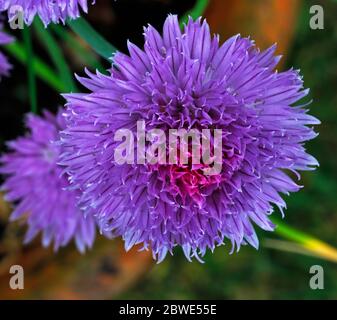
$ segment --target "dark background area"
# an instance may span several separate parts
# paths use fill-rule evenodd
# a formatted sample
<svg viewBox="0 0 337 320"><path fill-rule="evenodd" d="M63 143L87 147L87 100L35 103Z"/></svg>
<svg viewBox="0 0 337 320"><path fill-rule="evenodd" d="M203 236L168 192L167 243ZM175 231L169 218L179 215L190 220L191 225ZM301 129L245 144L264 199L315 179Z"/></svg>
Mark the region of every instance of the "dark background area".
<svg viewBox="0 0 337 320"><path fill-rule="evenodd" d="M208 253L205 258L205 264L187 262L180 250L176 250L175 257L168 256L159 266L149 262L142 275L126 288L102 297L110 298L143 299L248 299L337 299L337 264L320 259L290 252L281 251L270 248L269 239L278 239L277 235L260 232L261 248L257 251L250 247L243 247L238 254L229 255L230 246L217 248L214 254ZM310 96L313 100L310 113L319 118L322 123L317 130L320 134L318 138L308 144L308 150L320 161L320 167L317 171L303 174L302 184L306 187L298 193L287 197L286 223L337 247L337 81L337 2L332 0L308 0L299 2L299 8L296 12L296 20L292 24L293 34L290 38L286 51L282 53L284 57L282 69L293 67L300 70L304 76L305 86L311 88ZM189 0L124 0L117 1L97 0L97 5L91 8L88 20L112 43L120 50L125 51L127 38L141 46L143 42L142 28L149 23L161 30L163 22L168 13L176 13L181 15L191 8L195 1ZM0 144L3 150L5 140L14 138L23 133L22 124L23 116L29 109L25 68L16 62L14 58L10 58L14 66L11 77L2 80L0 91ZM39 80L39 106L53 110L63 103L62 97ZM309 286L309 268L316 264L323 266L325 274L325 290L311 290ZM310 15L309 8L315 4L320 4L324 7L325 17L325 30L312 30L309 26ZM69 53L68 60L72 65L72 70L81 74L84 66L72 60ZM48 57L37 40L34 47L37 53L48 61ZM292 8L282 7L281 16L286 22ZM247 29L240 31L243 24L240 20L234 28L247 36ZM109 263L104 265L111 274L116 273ZM265 1L257 0L255 6L262 6ZM62 259L62 251L53 259ZM129 258L134 260L137 269L137 258ZM229 12L223 12L224 20ZM15 34L20 39L20 31ZM255 12L251 12L253 21Z"/></svg>

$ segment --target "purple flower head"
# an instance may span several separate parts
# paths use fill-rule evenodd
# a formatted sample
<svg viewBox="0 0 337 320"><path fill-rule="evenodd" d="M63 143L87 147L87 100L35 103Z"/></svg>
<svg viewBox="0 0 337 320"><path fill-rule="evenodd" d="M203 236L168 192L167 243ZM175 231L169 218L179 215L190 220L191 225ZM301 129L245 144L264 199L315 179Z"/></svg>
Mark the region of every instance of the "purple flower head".
<svg viewBox="0 0 337 320"><path fill-rule="evenodd" d="M78 195L77 191L64 190L69 187L68 179L62 175L62 168L57 165L57 160L62 147L53 142L59 139L59 131L65 127L60 111L56 117L46 111L43 118L32 114L27 115L26 124L30 132L25 137L21 137L14 141L7 143L11 151L0 158L1 163L0 172L7 176L2 188L6 193L6 200L17 205L11 216L12 221L27 215L28 230L25 239L26 243L31 241L41 231L43 235L42 239L43 245L47 246L54 241L54 248L57 249L68 244L70 240L74 238L78 249L83 253L87 247L92 247L95 236L95 222L93 217L89 215L86 218L76 205Z"/></svg>
<svg viewBox="0 0 337 320"><path fill-rule="evenodd" d="M208 248L212 250L229 239L234 250L247 243L257 248L258 241L254 228L254 224L267 231L273 231L274 226L269 218L275 206L281 210L287 206L280 194L298 191L300 187L288 176L287 172L293 172L299 177L300 170L313 170L319 163L305 151L304 142L317 136L310 126L320 122L308 114L304 105L292 106L309 93L303 89L302 79L297 71L276 72L275 67L281 58L275 55L275 46L260 52L249 38L233 37L220 45L218 36L212 36L205 20L189 21L182 33L176 16L170 15L165 22L162 36L151 26L145 27L145 44L143 50L128 42L129 56L119 52L113 57L114 64L108 75L87 73L88 77L78 80L92 92L83 94L70 94L66 96L68 102L65 117L68 126L61 135L64 151L61 156L62 162L68 172L71 183L82 191L80 204L83 208L95 210L101 228L123 237L127 249L140 242L144 249L150 248L159 262L176 246L181 246L187 258L203 256ZM202 170L204 165L140 164L117 164L113 155L120 142L114 142L115 135L121 127L136 133L137 122L144 120L147 130L157 128L167 132L171 129L221 129L222 155L221 172L207 177Z"/></svg>
<svg viewBox="0 0 337 320"><path fill-rule="evenodd" d="M38 15L46 26L50 23L58 23L61 21L63 24L67 18L75 19L79 17L81 9L87 14L88 8L88 0L16 0L0 0L0 11L8 11L8 16L10 20L17 17L19 12L22 12L25 23L29 26L33 21L35 16Z"/></svg>
<svg viewBox="0 0 337 320"><path fill-rule="evenodd" d="M0 77L4 76L8 76L11 66L8 61L6 57L0 52ZM2 31L2 25L0 21L0 45L5 45L11 43L13 40L13 38Z"/></svg>

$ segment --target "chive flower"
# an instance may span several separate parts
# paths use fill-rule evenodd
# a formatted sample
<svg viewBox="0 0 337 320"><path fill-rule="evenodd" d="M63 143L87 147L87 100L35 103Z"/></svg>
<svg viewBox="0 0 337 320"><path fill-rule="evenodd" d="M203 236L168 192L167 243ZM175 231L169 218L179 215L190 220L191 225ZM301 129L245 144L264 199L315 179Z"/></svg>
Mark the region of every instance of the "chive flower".
<svg viewBox="0 0 337 320"><path fill-rule="evenodd" d="M264 51L260 51L251 39L236 35L221 44L217 35L212 35L206 21L200 18L193 22L191 18L182 31L176 16L170 15L165 21L162 35L150 25L144 29L145 43L142 49L128 41L128 54L118 53L114 55L112 68L106 74L86 72L87 77L79 77L80 83L88 89L89 93L73 93L65 95L67 103L64 115L66 126L61 135L63 150L60 163L65 169L72 187L82 191L79 204L83 210L94 210L102 231L110 231L124 239L126 250L139 243L143 249L151 249L154 257L159 262L177 246L182 248L188 260L193 257L200 260L208 250L229 242L236 251L243 245L249 244L258 249L258 239L254 229L258 227L267 231L273 231L275 227L269 217L277 207L282 213L287 206L280 194L288 195L301 189L292 177L300 178L300 171L313 170L318 164L317 160L306 152L304 143L316 137L312 125L320 124L318 120L307 113L307 104L298 102L309 94L298 71L291 69L280 73L275 69L281 57L275 55L275 45ZM222 155L221 171L214 175L205 176L204 171L205 164L156 164L135 162L120 164L114 156L121 142L116 141L116 135L122 127L136 135L139 121L144 123L146 130L159 129L166 133L173 129L221 130ZM135 149L138 140L134 140L129 149ZM170 151L168 146L165 153Z"/></svg>
<svg viewBox="0 0 337 320"><path fill-rule="evenodd" d="M37 14L46 26L50 23L57 23L61 22L65 24L66 18L75 19L80 16L81 10L86 13L88 12L88 0L23 0L0 0L0 12L7 11L9 20L17 19L21 16L23 17L25 24L30 25ZM93 4L96 1L92 1Z"/></svg>
<svg viewBox="0 0 337 320"><path fill-rule="evenodd" d="M0 158L0 172L6 177L1 189L5 194L5 199L14 205L14 210L10 218L12 221L25 217L28 228L25 238L25 243L30 242L37 234L42 233L42 242L44 246L49 246L53 241L55 250L66 245L73 239L79 251L84 252L86 248L90 248L94 242L96 225L95 220L90 214L86 216L77 206L77 200L79 193L75 190L68 190L69 184L66 176L62 174L63 169L56 164L62 147L56 143L59 137L59 130L64 129L64 121L59 110L56 117L45 110L43 117L31 114L26 117L26 125L29 131L26 135L8 143L9 152Z"/></svg>

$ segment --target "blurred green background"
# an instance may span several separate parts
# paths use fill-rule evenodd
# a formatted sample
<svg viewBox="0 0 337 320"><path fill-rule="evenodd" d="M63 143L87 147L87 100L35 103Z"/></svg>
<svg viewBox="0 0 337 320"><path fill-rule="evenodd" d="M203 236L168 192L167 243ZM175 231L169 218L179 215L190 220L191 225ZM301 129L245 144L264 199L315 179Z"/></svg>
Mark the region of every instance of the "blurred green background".
<svg viewBox="0 0 337 320"><path fill-rule="evenodd" d="M259 251L247 246L241 248L239 253L229 254L230 246L220 247L205 256L205 264L187 262L181 251L177 249L174 257L169 256L160 265L155 265L148 256L137 255L133 252L126 254L115 244L98 244L88 256L82 257L71 247L55 255L50 251L41 249L38 241L29 247L23 248L19 244L12 246L13 242L21 243L23 228L18 225L11 227L7 225L7 219L0 217L0 297L21 298L74 298L85 297L123 299L337 299L337 263L305 254L304 250L275 233L259 232L260 244ZM234 1L220 0L223 11L211 6L218 0L211 0L205 14L211 23L223 37L235 32L260 37L260 43L272 45L272 40L280 42L280 53L284 55L282 69L293 67L301 70L307 88L311 88L310 96L313 100L309 111L323 122L317 129L320 135L313 141L307 144L308 151L320 161L320 168L314 172L304 173L302 183L305 187L299 192L288 197L285 223L337 248L337 60L337 0L242 0ZM121 50L125 50L125 43L128 38L142 45L141 26L149 22L160 29L167 13L178 13L182 16L193 7L195 1L154 0L118 1L101 0L87 18L108 40ZM0 92L4 106L1 111L1 142L19 135L22 131L22 115L29 110L29 106L22 103L28 98L25 84L21 79L25 68L16 65L12 77L1 84L5 89ZM28 267L27 277L31 277L27 294L7 292L7 265L16 262ZM53 111L62 100L58 94L39 82L39 105L49 105ZM309 25L310 17L310 6L320 4L324 9L324 30L312 30ZM311 290L309 284L311 266L319 264L324 268L324 290ZM72 70L82 72L84 65L77 61L72 63ZM69 49L60 42L70 61L73 57ZM128 13L132 1L134 11ZM60 279L59 287L52 285ZM280 216L276 210L275 216Z"/></svg>

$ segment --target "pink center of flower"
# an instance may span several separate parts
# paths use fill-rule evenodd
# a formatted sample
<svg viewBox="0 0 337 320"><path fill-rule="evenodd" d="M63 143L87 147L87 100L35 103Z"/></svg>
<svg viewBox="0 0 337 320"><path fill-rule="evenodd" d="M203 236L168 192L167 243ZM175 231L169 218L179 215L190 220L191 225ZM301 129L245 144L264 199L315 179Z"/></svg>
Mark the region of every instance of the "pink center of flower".
<svg viewBox="0 0 337 320"><path fill-rule="evenodd" d="M179 193L184 201L187 195L200 206L204 203L205 199L205 193L210 186L217 185L221 182L221 175L206 175L201 168L191 170L190 168L185 167L173 166L171 172L171 183L176 186Z"/></svg>
<svg viewBox="0 0 337 320"><path fill-rule="evenodd" d="M223 178L221 174L213 175L206 175L203 170L208 166L204 165L199 165L192 168L190 166L178 165L156 165L151 168L158 171L160 179L164 182L164 186L163 190L167 192L177 199L177 198L181 198L182 202L186 203L189 198L201 208L204 203L207 195L214 187L214 189L222 182Z"/></svg>

